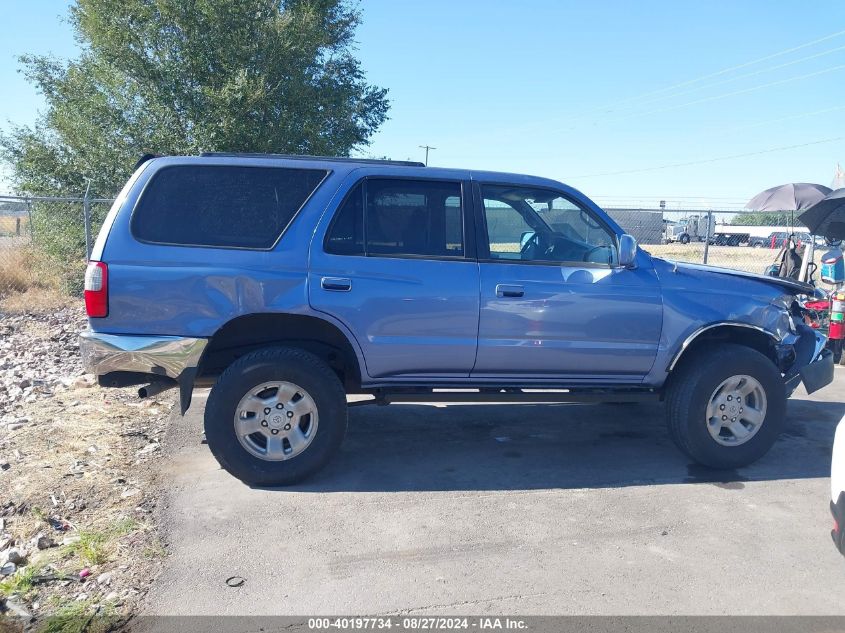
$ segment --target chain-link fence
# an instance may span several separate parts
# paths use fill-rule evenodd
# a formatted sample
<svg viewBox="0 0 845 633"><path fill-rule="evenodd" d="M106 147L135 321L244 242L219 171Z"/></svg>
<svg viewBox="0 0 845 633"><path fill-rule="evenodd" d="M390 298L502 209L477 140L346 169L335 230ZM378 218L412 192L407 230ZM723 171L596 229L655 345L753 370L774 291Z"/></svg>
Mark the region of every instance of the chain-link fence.
<svg viewBox="0 0 845 633"><path fill-rule="evenodd" d="M812 238L789 215L781 225L758 226L743 220L751 218L739 203L722 202L718 207L650 200L634 201L598 198L598 202L625 230L633 235L643 247L654 255L674 260L701 263L762 273L773 264L790 233L805 244ZM111 199L93 198L0 196L0 292L26 286L32 275L48 276L66 292L79 293L82 287L86 257L111 204ZM818 264L825 247L817 240L815 259ZM32 267L33 260L41 267Z"/></svg>
<svg viewBox="0 0 845 633"><path fill-rule="evenodd" d="M738 207L698 208L688 204L686 208L661 208L656 204L614 206L605 202L604 208L615 221L637 239L642 248L659 257L672 260L706 264L758 273L763 273L774 264L791 235L801 248L813 242L815 263L819 266L821 255L827 250L822 239L811 235L795 218L801 213L783 213L781 223L770 225L753 224L760 218L758 213Z"/></svg>
<svg viewBox="0 0 845 633"><path fill-rule="evenodd" d="M86 257L113 200L100 198L42 197L0 196L0 293L11 289L23 290L32 285L53 285L70 294L79 294L82 288Z"/></svg>

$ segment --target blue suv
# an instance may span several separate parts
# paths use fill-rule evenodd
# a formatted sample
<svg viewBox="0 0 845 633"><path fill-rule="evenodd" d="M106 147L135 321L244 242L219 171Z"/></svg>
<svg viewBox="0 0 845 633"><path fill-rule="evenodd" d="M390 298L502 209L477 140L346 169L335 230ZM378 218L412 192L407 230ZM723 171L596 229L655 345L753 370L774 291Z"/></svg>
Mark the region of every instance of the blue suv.
<svg viewBox="0 0 845 633"><path fill-rule="evenodd" d="M205 411L205 432L210 449L225 469L250 485L283 485L303 479L324 465L339 447L347 427L347 394L371 394L377 404L405 401L562 402L630 402L652 398L665 400L669 432L679 448L695 461L714 468L737 468L764 456L784 427L786 399L802 380L809 393L832 381L833 364L823 336L805 325L797 297L813 289L794 281L653 258L585 195L556 181L522 175L424 167L415 163L293 156L208 154L196 157L156 157L141 163L116 200L97 239L86 276L85 297L91 327L80 335L82 357L103 386L142 385L141 396L177 386L184 414L195 387L212 387Z"/></svg>

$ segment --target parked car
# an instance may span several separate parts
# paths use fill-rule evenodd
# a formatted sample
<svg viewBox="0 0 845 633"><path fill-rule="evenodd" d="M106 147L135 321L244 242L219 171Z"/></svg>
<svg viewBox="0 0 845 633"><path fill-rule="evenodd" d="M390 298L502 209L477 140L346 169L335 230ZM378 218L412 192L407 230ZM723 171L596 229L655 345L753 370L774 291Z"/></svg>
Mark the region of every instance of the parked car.
<svg viewBox="0 0 845 633"><path fill-rule="evenodd" d="M843 417L836 429L832 455L831 474L831 502L830 506L833 519L833 526L831 533L834 543L841 554L845 555L845 417Z"/></svg>
<svg viewBox="0 0 845 633"><path fill-rule="evenodd" d="M793 235L798 245L810 243L814 238L807 232L797 232L791 233L784 231L771 232L767 237L754 236L749 239L749 246L755 247L782 248L787 242L790 235Z"/></svg>
<svg viewBox="0 0 845 633"><path fill-rule="evenodd" d="M671 438L693 461L715 468L741 467L765 455L784 427L786 399L801 381L811 393L832 381L833 365L823 336L805 325L795 296L813 290L800 282L653 258L585 195L559 182L530 176L425 167L421 164L363 160L219 154L194 157L163 157L145 161L131 177L111 209L98 236L86 274L85 297L90 326L79 339L86 366L104 386L142 385L140 396L178 386L182 413L189 408L194 387L211 386L203 420L209 447L224 469L251 485L289 484L316 472L339 448L347 426L347 394L371 394L376 404L407 401L595 402L664 399Z"/></svg>

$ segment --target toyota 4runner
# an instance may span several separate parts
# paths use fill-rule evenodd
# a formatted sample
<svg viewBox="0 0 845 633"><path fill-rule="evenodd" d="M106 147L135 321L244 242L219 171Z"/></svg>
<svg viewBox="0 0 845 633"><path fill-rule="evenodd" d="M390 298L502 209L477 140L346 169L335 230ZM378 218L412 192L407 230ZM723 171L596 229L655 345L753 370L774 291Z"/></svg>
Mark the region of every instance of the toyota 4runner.
<svg viewBox="0 0 845 633"><path fill-rule="evenodd" d="M719 469L749 465L768 451L784 427L786 400L801 381L809 393L832 381L833 364L823 336L805 325L796 297L813 288L790 280L667 261L649 255L604 212L578 191L555 181L530 176L427 167L413 163L289 156L209 154L197 157L157 157L142 163L119 194L98 236L86 274L85 301L91 327L80 335L82 358L103 386L142 385L141 396L176 386L184 414L195 387L212 386L203 418L208 446L225 470L251 485L287 485L314 473L338 450L347 426L347 394L371 394L376 404L407 401L560 402L632 402L653 397L665 401L669 433L679 448L696 462Z"/></svg>

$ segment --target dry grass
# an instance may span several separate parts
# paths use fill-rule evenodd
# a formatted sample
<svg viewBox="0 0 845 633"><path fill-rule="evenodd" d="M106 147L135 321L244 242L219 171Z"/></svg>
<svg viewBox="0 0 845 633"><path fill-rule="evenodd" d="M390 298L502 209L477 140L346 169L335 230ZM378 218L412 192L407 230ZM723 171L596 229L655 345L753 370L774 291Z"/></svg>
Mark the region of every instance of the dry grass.
<svg viewBox="0 0 845 633"><path fill-rule="evenodd" d="M10 236L17 235L27 235L29 232L29 218L25 216L8 216L4 215L0 217L0 235L6 235Z"/></svg>
<svg viewBox="0 0 845 633"><path fill-rule="evenodd" d="M708 265L737 269L755 273L763 273L768 266L773 264L781 249L722 246L710 246L708 253ZM682 244L675 243L666 245L647 244L641 247L657 257L673 260L697 263L703 263L704 244ZM817 247L815 251L815 262L820 266L821 256L827 249L823 247Z"/></svg>
<svg viewBox="0 0 845 633"><path fill-rule="evenodd" d="M7 291L14 291L21 292L27 290L38 282L32 264L32 251L26 247L18 247L0 252L0 293Z"/></svg>
<svg viewBox="0 0 845 633"><path fill-rule="evenodd" d="M61 281L56 274L55 267L51 266L28 245L15 248L0 250L0 311L12 313L29 312L43 313L68 305L74 301L62 292Z"/></svg>

